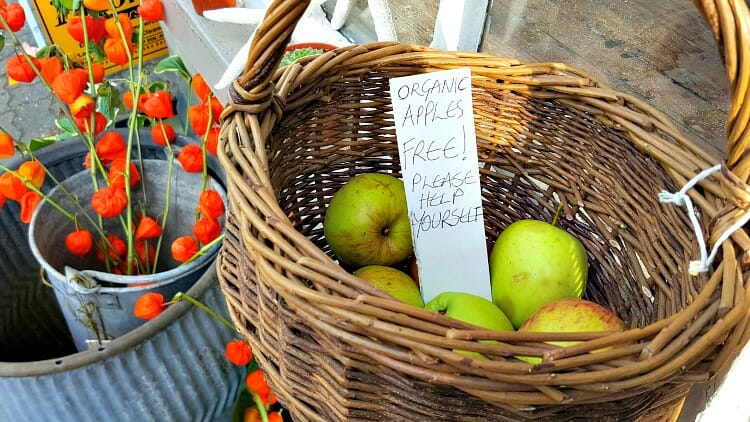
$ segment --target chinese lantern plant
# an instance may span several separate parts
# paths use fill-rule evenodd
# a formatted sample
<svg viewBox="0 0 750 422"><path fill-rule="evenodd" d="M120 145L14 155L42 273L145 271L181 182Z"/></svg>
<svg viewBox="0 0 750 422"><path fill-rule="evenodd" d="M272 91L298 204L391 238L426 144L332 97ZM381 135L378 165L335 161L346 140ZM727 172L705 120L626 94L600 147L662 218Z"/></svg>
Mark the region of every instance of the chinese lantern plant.
<svg viewBox="0 0 750 422"><path fill-rule="evenodd" d="M264 372L260 369L246 338L238 338L227 342L225 352L225 356L228 361L237 366L246 367L245 383L241 388L233 406L232 420L274 422L281 422L283 409L266 381ZM166 302L163 295L156 293L147 293L139 297L134 306L133 312L136 317L149 320L156 318L170 305L183 300L187 301L202 310L240 336L242 336L233 324L193 297L182 292L177 292L170 301Z"/></svg>
<svg viewBox="0 0 750 422"><path fill-rule="evenodd" d="M21 140L0 126L0 159L20 154L27 160L21 166L12 169L0 164L0 206L8 200L20 203L20 220L28 224L38 207L40 213L55 210L69 225L70 229L54 248L55 252L67 251L64 266L80 270L94 270L119 275L133 276L157 274L180 263L189 263L206 254L222 239L224 200L208 170L208 154L215 154L222 107L200 75L191 76L178 57L167 58L156 66L155 73L178 72L197 102L190 106L183 122L177 122L169 84L144 71L142 66L144 22L162 20L163 6L159 0L142 0L133 19L115 9L114 1L53 1L61 17L65 16L67 33L77 42L85 46L85 55L76 56L54 45L32 52L26 51L15 33L25 25L25 11L21 5L0 0L0 26L3 38L2 47L15 50L4 66L10 78L19 83L8 89L23 89L24 84L42 84L60 106L61 117L55 121L63 133L46 139ZM88 152L80 164L93 193L84 197L72 194L66 180L56 180L34 156L37 149L73 135L82 142ZM192 217L191 224L180 224L183 233L162 245L174 214L186 209L175 210L171 198L180 192L172 192L173 178L182 174L196 174L199 179L188 211ZM149 174L150 169L164 167L152 165L144 156L143 137L148 137L163 150L166 176L161 173ZM176 126L187 136L189 125L201 139L178 146ZM149 204L150 192L156 191L154 182L166 191L164 205ZM159 264L161 249L166 249L176 264ZM105 77L105 68L115 65L120 71L114 77ZM125 131L112 128L117 121L127 122ZM89 262L99 262L96 268L74 268Z"/></svg>
<svg viewBox="0 0 750 422"><path fill-rule="evenodd" d="M47 169L34 159L34 150L71 134L77 135L89 150L85 163L94 184L104 181L91 197L73 201L76 209L65 209L54 203L50 204L73 222L75 227L65 239L65 247L70 254L80 257L96 253L109 271L129 275L157 271L151 256L158 248L169 213L168 206L153 215L144 214L144 205L133 201L133 194L142 179L137 130L150 123L152 141L165 147L170 171L203 172L201 203L196 205L196 220L191 230L170 245L175 260L186 263L222 236L219 218L223 212L223 200L208 184L206 153L215 153L218 136L218 120L222 107L200 75L193 77L186 71L179 58L172 57L156 67L161 71L178 71L200 99L199 103L191 107L183 129L186 134L188 122L193 123L193 131L203 137L200 143L184 145L178 152L172 144L176 136L172 95L164 81L150 81L141 64L144 21L162 20L163 10L161 1L143 0L137 10L138 17L132 20L125 14L117 12L109 1L53 2L61 16L66 16L67 33L89 53L80 58L73 57L54 45L30 54L25 51L15 33L24 26L26 13L21 5L0 0L0 28L4 29L2 46L16 51L4 65L9 77L17 82L42 84L59 103L63 117L56 122L63 131L60 135L48 139L18 140L4 128L0 127L0 157L7 158L19 152L29 159L18 169L1 168L4 172L0 177L0 205L7 200L17 201L21 206L21 220L28 223L34 210L43 198L50 201L42 189ZM103 231L101 221L118 218L125 234L122 238ZM105 79L105 65L119 65L128 78ZM127 119L127 136L110 129L117 118L124 115ZM83 201L88 201L97 215L93 220L82 211ZM180 169L171 169L175 157ZM87 228L82 227L83 220L88 220Z"/></svg>

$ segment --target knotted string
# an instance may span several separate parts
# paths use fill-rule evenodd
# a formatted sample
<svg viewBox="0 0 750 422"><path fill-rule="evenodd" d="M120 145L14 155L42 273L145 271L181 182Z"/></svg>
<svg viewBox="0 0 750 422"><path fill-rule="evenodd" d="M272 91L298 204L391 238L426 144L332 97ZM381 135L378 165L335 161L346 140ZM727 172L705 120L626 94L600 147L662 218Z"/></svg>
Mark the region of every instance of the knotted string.
<svg viewBox="0 0 750 422"><path fill-rule="evenodd" d="M746 224L750 219L750 213L746 213L743 217L726 229L714 244L710 253L708 254L702 230L695 211L691 198L687 195L687 191L694 187L699 182L707 178L714 173L721 170L721 165L716 165L701 172L683 186L678 192L672 193L665 191L660 192L658 196L661 203L672 203L679 206L685 205L687 209L689 218L693 227L700 250L700 260L695 260L690 262L688 271L692 275L708 271L710 266L714 259L721 244L736 231Z"/></svg>

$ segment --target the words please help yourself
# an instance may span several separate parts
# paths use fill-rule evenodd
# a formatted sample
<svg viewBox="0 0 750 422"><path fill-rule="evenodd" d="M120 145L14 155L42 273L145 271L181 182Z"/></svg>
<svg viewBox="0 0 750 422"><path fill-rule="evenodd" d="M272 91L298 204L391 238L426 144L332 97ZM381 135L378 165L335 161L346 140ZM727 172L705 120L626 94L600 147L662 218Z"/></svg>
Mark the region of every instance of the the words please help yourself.
<svg viewBox="0 0 750 422"><path fill-rule="evenodd" d="M425 303L443 291L462 291L491 299L478 164L471 95L471 77L469 69L462 68L390 79L390 89L399 153L408 206L415 252L419 270L422 295Z"/></svg>

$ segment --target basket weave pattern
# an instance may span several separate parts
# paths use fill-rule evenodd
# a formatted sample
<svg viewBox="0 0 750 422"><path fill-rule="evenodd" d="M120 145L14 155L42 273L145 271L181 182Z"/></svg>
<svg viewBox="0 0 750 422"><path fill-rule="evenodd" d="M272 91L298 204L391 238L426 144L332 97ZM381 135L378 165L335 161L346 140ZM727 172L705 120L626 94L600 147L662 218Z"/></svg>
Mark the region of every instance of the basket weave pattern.
<svg viewBox="0 0 750 422"><path fill-rule="evenodd" d="M346 47L276 70L291 33L309 1L278 0L273 3L252 44L246 69L230 90L232 100L224 112L219 157L227 173L230 209L227 234L216 268L233 318L249 341L273 389L295 420L635 420L670 419L692 383L706 381L748 341L747 279L740 264L750 240L742 229L726 241L710 273L690 277L686 267L700 253L684 208L658 202L660 190L676 191L696 173L713 165L712 158L683 136L665 116L632 96L609 89L584 72L558 63L527 63L487 55L436 51L420 46L380 43ZM389 78L458 67L470 67L486 233L491 241L512 222L526 217L548 220L562 202L561 226L580 239L587 249L590 268L586 297L612 310L631 327L618 334L504 333L487 331L397 302L338 266L323 237L322 223L330 196L352 176L366 172L400 173L388 87ZM746 50L735 29L750 23L744 0L707 2L697 5L714 30L730 76L733 104L728 121L728 157L723 170L690 192L712 241L745 212L749 193L743 141L750 105L739 51ZM563 350L543 343L550 340L587 340ZM474 350L492 358L476 362L451 350ZM545 361L535 366L512 358L516 355L542 356ZM499 339L503 344L481 344L478 339Z"/></svg>

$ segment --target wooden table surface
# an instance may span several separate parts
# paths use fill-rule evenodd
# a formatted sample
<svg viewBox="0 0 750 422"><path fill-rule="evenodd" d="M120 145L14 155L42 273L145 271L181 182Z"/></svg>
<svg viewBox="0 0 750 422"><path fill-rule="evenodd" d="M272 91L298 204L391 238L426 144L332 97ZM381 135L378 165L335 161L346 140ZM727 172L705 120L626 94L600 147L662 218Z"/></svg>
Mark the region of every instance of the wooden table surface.
<svg viewBox="0 0 750 422"><path fill-rule="evenodd" d="M611 88L636 95L670 117L685 134L720 160L725 154L725 125L729 104L727 77L711 32L691 2L686 0L630 0L612 1L590 0L494 0L490 10L489 25L479 51L533 62L559 61L586 71ZM438 1L410 0L390 0L400 42L430 45Z"/></svg>

